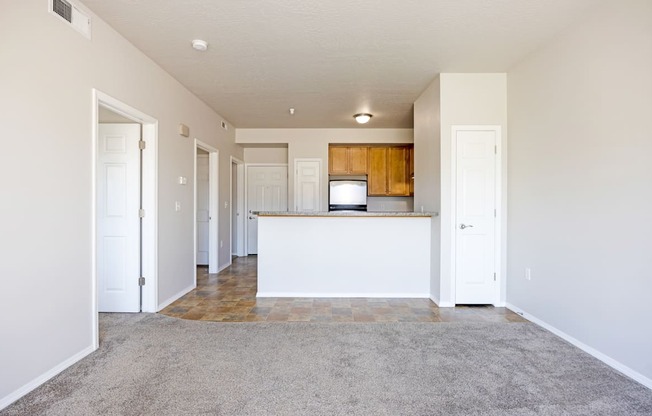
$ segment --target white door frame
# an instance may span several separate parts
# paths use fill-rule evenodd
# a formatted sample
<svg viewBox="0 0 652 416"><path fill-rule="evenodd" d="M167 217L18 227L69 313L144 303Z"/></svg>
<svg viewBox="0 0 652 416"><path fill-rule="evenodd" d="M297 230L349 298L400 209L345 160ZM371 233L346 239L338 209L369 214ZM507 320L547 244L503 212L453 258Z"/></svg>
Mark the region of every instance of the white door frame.
<svg viewBox="0 0 652 416"><path fill-rule="evenodd" d="M97 250L96 240L97 236L97 178L96 174L99 130L99 107L101 106L142 125L142 134L147 146L143 154L142 179L142 188L143 206L145 213L142 224L142 261L143 274L146 279L146 283L143 287L143 297L142 308L143 312L158 312L158 278L157 243L158 227L157 186L158 178L157 165L158 157L157 153L158 145L158 120L96 89L92 89L92 153L91 158L92 210L91 219L92 223L91 254L91 279L92 299L91 318L93 345L96 350L99 345L99 336Z"/></svg>
<svg viewBox="0 0 652 416"><path fill-rule="evenodd" d="M288 167L288 163L245 163L244 168L245 172L244 175L245 187L244 191L245 205L245 217L248 217L249 213L248 188L248 167L279 167L283 166ZM245 237L244 240L245 255L248 256L248 221L245 221L244 234ZM288 174L289 177L289 171Z"/></svg>
<svg viewBox="0 0 652 416"><path fill-rule="evenodd" d="M208 273L218 273L218 240L219 232L218 202L219 184L218 180L219 164L219 150L195 138L193 150L193 218L193 251L194 259L192 272L194 277L194 284L196 288L196 276L197 272L196 268L197 248L197 149L201 149L209 153L209 229L208 256L209 258Z"/></svg>
<svg viewBox="0 0 652 416"><path fill-rule="evenodd" d="M244 235L245 231L246 216L245 209L245 165L243 161L232 156L231 155L230 184L230 196L231 200L230 207L230 229L231 245L234 228L233 220L233 211L234 209L242 214L237 220L235 225L237 237L237 246L234 251L232 246L231 248L231 253L235 252L238 257L246 255L244 243L245 239ZM237 190L235 205L232 199L233 191L233 175L232 165L236 163L236 178Z"/></svg>
<svg viewBox="0 0 652 416"><path fill-rule="evenodd" d="M298 162L319 162L319 192L318 211L322 209L322 203L323 183L322 160L321 158L296 158L294 161L294 172L293 179L294 177L293 194L293 205L295 212L298 207L298 182L297 178L298 172Z"/></svg>
<svg viewBox="0 0 652 416"><path fill-rule="evenodd" d="M504 219L504 213L502 207L503 197L502 176L502 129L500 125L453 125L451 135L451 167L450 171L451 185L451 193L450 197L451 209L451 226L448 231L451 243L450 247L451 275L451 299L454 304L456 297L456 241L457 234L456 201L456 182L457 156L456 135L458 131L484 131L489 130L495 132L496 136L495 181L495 203L496 207L495 230L495 256L496 280L493 306L504 306L505 284L505 278L503 268L503 242L504 238L502 226Z"/></svg>

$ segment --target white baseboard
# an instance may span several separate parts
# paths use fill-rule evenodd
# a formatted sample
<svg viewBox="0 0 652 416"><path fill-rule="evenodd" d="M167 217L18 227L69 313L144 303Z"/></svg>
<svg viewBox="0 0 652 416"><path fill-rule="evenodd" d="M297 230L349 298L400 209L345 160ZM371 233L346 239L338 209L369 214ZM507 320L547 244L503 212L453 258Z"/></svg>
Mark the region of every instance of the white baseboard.
<svg viewBox="0 0 652 416"><path fill-rule="evenodd" d="M224 265L218 268L217 274L218 273L224 270L230 266L232 265L232 260L230 261Z"/></svg>
<svg viewBox="0 0 652 416"><path fill-rule="evenodd" d="M441 302L440 299L436 298L434 295L430 295L429 297L439 308L443 308L454 307L456 306L454 302Z"/></svg>
<svg viewBox="0 0 652 416"><path fill-rule="evenodd" d="M93 346L89 346L56 366L45 373L32 380L7 396L0 398L0 411L11 404L32 391L55 376L96 350Z"/></svg>
<svg viewBox="0 0 652 416"><path fill-rule="evenodd" d="M507 308L520 315L532 322L549 331L589 354L630 378L638 382L648 388L652 390L652 379L645 376L614 359L567 334L542 320L526 312L522 309L510 303L506 303Z"/></svg>
<svg viewBox="0 0 652 416"><path fill-rule="evenodd" d="M196 286L195 284L192 284L166 300L160 303L158 306L157 312L163 309L181 297L193 290Z"/></svg>
<svg viewBox="0 0 652 416"><path fill-rule="evenodd" d="M293 292L257 292L256 297L262 298L271 297L285 298L286 297L295 297L299 298L303 297L310 298L418 298L429 299L431 295L424 293L315 293Z"/></svg>

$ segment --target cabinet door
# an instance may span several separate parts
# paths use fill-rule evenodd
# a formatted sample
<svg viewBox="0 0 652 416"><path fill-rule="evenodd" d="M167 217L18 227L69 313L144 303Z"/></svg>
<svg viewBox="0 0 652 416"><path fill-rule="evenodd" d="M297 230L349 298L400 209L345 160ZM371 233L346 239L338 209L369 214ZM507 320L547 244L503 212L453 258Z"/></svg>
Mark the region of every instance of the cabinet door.
<svg viewBox="0 0 652 416"><path fill-rule="evenodd" d="M347 158L347 147L329 147L329 174L341 175L345 175L348 173Z"/></svg>
<svg viewBox="0 0 652 416"><path fill-rule="evenodd" d="M369 153L368 180L368 196L384 196L387 192L387 147L370 147L368 153Z"/></svg>
<svg viewBox="0 0 652 416"><path fill-rule="evenodd" d="M409 150L409 168L408 172L409 188L409 192L410 196L414 196L414 147L410 145Z"/></svg>
<svg viewBox="0 0 652 416"><path fill-rule="evenodd" d="M368 147L348 147L349 157L349 173L356 175L362 175L367 174L368 152Z"/></svg>
<svg viewBox="0 0 652 416"><path fill-rule="evenodd" d="M388 165L387 184L387 194L395 196L409 196L408 165L408 147L389 147L387 150Z"/></svg>

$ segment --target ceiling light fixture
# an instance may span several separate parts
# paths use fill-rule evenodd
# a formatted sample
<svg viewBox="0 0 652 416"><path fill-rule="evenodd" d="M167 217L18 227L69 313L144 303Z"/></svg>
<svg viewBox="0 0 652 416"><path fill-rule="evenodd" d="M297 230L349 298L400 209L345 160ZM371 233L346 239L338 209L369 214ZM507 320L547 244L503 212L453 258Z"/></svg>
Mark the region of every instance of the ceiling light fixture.
<svg viewBox="0 0 652 416"><path fill-rule="evenodd" d="M290 115L294 115L295 113L295 108L289 108L289 113Z"/></svg>
<svg viewBox="0 0 652 416"><path fill-rule="evenodd" d="M357 123L362 124L368 123L372 116L372 114L366 113L358 113L353 116Z"/></svg>
<svg viewBox="0 0 652 416"><path fill-rule="evenodd" d="M198 51L206 51L208 47L208 43L206 41L198 39L196 39L191 42L193 48Z"/></svg>

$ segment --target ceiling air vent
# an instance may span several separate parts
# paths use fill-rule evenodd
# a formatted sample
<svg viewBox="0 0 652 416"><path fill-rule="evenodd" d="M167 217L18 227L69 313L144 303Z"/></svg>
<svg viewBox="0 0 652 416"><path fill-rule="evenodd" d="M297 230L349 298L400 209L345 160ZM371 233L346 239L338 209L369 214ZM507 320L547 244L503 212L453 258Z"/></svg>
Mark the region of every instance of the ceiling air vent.
<svg viewBox="0 0 652 416"><path fill-rule="evenodd" d="M91 22L89 16L80 9L73 3L67 0L50 0L50 12L62 19L79 32L89 39L91 38Z"/></svg>
<svg viewBox="0 0 652 416"><path fill-rule="evenodd" d="M60 16L70 23L72 23L72 6L67 1L63 0L53 0L53 11Z"/></svg>

